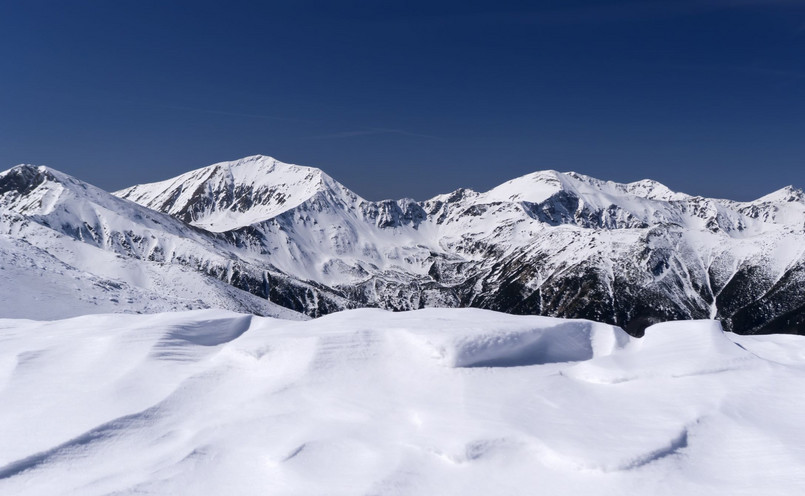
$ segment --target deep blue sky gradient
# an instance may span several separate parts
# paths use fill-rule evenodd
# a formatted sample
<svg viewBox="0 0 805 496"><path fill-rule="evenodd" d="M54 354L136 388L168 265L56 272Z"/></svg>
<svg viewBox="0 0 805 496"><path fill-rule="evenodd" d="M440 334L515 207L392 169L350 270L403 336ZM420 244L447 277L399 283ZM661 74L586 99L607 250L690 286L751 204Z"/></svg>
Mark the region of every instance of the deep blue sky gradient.
<svg viewBox="0 0 805 496"><path fill-rule="evenodd" d="M687 193L749 200L789 184L805 188L805 0L766 0L482 2L467 1L337 2L27 0L0 2L0 170L21 163L46 164L107 189L163 179L210 163L261 153L289 162L319 167L369 200L407 196L422 199L463 186L484 190L509 179L539 169L573 170L601 178L625 182L650 177Z"/></svg>

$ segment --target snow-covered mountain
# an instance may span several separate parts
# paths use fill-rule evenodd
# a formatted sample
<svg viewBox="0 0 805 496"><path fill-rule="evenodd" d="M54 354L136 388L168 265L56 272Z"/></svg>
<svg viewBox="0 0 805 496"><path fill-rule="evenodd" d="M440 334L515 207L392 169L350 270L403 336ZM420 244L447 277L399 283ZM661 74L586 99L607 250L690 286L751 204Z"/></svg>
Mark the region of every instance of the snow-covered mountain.
<svg viewBox="0 0 805 496"><path fill-rule="evenodd" d="M16 215L4 232L18 240L16 225L33 224L153 268L177 265L313 317L342 308L370 306L399 310L436 306L472 306L517 313L586 318L619 325L635 335L652 323L677 319L718 318L728 330L744 333L771 332L805 333L805 196L800 189L787 188L745 203L679 194L650 179L622 185L574 173L543 171L516 178L486 192L462 189L421 202L410 200L366 201L318 169L282 163L270 157L256 156L197 169L170 180L134 186L115 193L118 198L48 169L17 167L0 175L0 201L5 217ZM68 216L49 207L52 194L21 170L35 170L55 178L44 183L69 183L84 196L72 196L78 204L102 205L104 213L114 210L116 221L96 222L97 208L73 205ZM53 243L42 248L59 251Z"/></svg>
<svg viewBox="0 0 805 496"><path fill-rule="evenodd" d="M291 310L270 302L256 291L247 291L255 278L262 280L271 266L240 260L227 242L166 215L117 198L102 190L49 168L22 165L0 173L0 272L3 276L0 294L3 317L53 318L111 311L148 312L213 307L285 317L302 316Z"/></svg>
<svg viewBox="0 0 805 496"><path fill-rule="evenodd" d="M169 214L187 223L215 232L223 232L265 220L305 202L322 190L329 188L344 188L318 169L281 163L267 157L256 156L229 163L221 163L191 171L171 179L157 183L135 186L116 193L118 196Z"/></svg>

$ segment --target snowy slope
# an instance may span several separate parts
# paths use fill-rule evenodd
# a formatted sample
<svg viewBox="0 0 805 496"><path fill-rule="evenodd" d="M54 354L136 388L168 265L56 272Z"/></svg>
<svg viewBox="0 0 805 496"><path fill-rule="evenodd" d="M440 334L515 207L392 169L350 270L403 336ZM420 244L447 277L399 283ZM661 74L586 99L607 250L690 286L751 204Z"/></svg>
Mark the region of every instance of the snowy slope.
<svg viewBox="0 0 805 496"><path fill-rule="evenodd" d="M741 336L725 333L712 321L677 322L649 327L642 339L631 338L617 328L585 321L516 316L475 309L433 309L395 314L365 309L338 313L303 323L211 310L157 315L99 315L52 322L0 319L0 493L17 495L194 494L380 494L389 495L586 494L799 495L805 491L805 436L800 419L805 403L805 338L794 336Z"/></svg>
<svg viewBox="0 0 805 496"><path fill-rule="evenodd" d="M241 265L247 265L228 249L229 245L166 215L118 198L69 176L45 167L20 166L0 174L0 267L4 280L0 287L0 306L3 317L55 318L110 311L151 312L213 307L290 318L305 318L297 313L233 286L231 272ZM225 282L209 275L217 271L230 279ZM259 267L260 277L268 266Z"/></svg>
<svg viewBox="0 0 805 496"><path fill-rule="evenodd" d="M52 245L46 250L23 239L6 239L0 235L0 314L5 318L58 319L89 314L117 312L134 313L151 313L180 310L219 308L304 321L306 316L178 264L156 265L150 262L136 259L123 259L112 253L79 243L67 237L50 234Z"/></svg>

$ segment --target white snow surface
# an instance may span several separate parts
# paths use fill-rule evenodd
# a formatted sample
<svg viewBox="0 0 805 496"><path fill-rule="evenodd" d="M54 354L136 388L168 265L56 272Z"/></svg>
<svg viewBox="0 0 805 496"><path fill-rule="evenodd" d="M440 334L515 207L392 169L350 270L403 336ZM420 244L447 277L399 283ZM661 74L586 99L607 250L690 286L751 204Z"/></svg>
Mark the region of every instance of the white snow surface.
<svg viewBox="0 0 805 496"><path fill-rule="evenodd" d="M796 336L737 336L722 332L715 321L676 322L651 326L643 339L631 338L616 327L585 321L509 315L474 309L431 309L400 313L366 309L341 312L303 323L216 310L144 315L92 315L57 321L0 319L0 494L28 495L185 494L391 495L584 494L802 494L805 489L805 432L800 425L805 406L805 338Z"/></svg>
<svg viewBox="0 0 805 496"><path fill-rule="evenodd" d="M50 232L47 237L42 236L38 240L42 246L35 246L26 240L0 237L0 318L61 319L89 314L123 312L128 313L152 313L182 310L213 308L252 312L288 319L307 320L306 316L179 265L173 264L155 265L139 259L121 257L93 246Z"/></svg>

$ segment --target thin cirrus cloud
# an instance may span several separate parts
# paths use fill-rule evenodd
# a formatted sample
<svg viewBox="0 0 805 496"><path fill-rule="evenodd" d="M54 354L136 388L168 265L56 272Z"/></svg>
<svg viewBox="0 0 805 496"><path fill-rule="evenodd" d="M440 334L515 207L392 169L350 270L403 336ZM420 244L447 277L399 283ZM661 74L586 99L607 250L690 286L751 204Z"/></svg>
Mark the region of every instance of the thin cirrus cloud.
<svg viewBox="0 0 805 496"><path fill-rule="evenodd" d="M252 118L291 122L298 122L313 123L313 121L303 119L266 114L250 113L227 111L223 111L211 109L163 104L152 104L165 109L185 111L227 116Z"/></svg>
<svg viewBox="0 0 805 496"><path fill-rule="evenodd" d="M293 122L312 124L323 124L319 121L281 116L277 115L257 113L252 113L218 110L196 107L165 104L159 104L151 103L152 106L157 106L165 109L209 114L236 117L252 118L278 121ZM381 135L395 135L429 139L442 139L438 137L422 133L417 133L395 128L377 128L373 127L354 130L330 133L312 136L307 139L340 139L366 136Z"/></svg>
<svg viewBox="0 0 805 496"><path fill-rule="evenodd" d="M593 24L627 22L689 16L727 9L769 7L782 7L802 5L802 0L676 0L648 2L642 1L609 2L596 5L574 6L542 9L538 8L515 12L506 10L459 15L485 23L500 22L508 22L522 24Z"/></svg>
<svg viewBox="0 0 805 496"><path fill-rule="evenodd" d="M339 132L313 136L309 137L312 139L337 139L357 137L377 135L397 135L430 139L440 139L439 137L425 134L411 132L399 129L377 128L368 128L364 129Z"/></svg>

